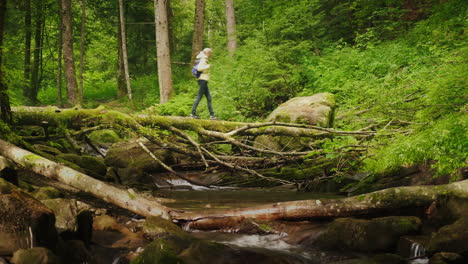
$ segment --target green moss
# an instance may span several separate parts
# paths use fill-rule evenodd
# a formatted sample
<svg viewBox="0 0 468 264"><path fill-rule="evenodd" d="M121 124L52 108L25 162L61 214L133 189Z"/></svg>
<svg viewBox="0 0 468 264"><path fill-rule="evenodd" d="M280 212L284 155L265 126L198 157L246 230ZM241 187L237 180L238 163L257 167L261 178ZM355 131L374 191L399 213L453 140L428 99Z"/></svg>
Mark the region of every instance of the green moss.
<svg viewBox="0 0 468 264"><path fill-rule="evenodd" d="M39 200L53 199L62 197L62 196L61 192L57 189L53 187L49 186L45 187L41 187L36 190L33 194L34 197Z"/></svg>
<svg viewBox="0 0 468 264"><path fill-rule="evenodd" d="M129 191L127 191L127 193L130 199L133 200L137 197L134 195L135 194Z"/></svg>
<svg viewBox="0 0 468 264"><path fill-rule="evenodd" d="M102 130L94 131L89 134L89 138L94 142L105 143L115 143L120 141L121 140L117 133L113 130L109 129L106 129Z"/></svg>

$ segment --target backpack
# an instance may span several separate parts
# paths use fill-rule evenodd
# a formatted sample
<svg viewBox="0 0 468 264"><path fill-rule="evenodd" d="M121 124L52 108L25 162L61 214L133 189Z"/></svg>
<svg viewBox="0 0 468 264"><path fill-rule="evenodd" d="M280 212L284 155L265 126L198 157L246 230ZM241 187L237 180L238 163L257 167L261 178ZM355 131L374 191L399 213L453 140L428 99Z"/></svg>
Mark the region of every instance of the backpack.
<svg viewBox="0 0 468 264"><path fill-rule="evenodd" d="M200 63L200 59L196 59L194 63L194 65L191 71L193 77L194 76L195 78L199 78L202 72L197 70L198 64Z"/></svg>

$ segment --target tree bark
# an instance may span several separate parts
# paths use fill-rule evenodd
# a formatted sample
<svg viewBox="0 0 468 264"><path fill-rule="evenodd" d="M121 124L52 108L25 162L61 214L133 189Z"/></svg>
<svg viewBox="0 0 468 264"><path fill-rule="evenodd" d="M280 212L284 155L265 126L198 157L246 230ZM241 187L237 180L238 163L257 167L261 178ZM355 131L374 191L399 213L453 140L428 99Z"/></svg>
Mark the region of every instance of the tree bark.
<svg viewBox="0 0 468 264"><path fill-rule="evenodd" d="M35 17L35 29L34 44L35 44L33 57L34 57L30 83L30 89L28 95L28 99L34 104L38 103L37 95L40 88L40 80L39 75L40 71L40 67L42 59L41 53L42 49L42 29L44 20L43 11L43 5L42 0L37 0L35 7L36 12Z"/></svg>
<svg viewBox="0 0 468 264"><path fill-rule="evenodd" d="M126 39L126 30L124 13L124 9L123 0L119 0L119 16L120 26L122 45L122 54L124 70L124 77L126 85L128 97L131 102L133 102L133 99L131 86L129 73L128 62L127 48Z"/></svg>
<svg viewBox="0 0 468 264"><path fill-rule="evenodd" d="M67 94L67 100L69 104L74 105L81 104L78 91L76 76L75 64L73 56L73 48L72 15L72 7L71 0L61 0L62 36L63 45L62 46L65 71Z"/></svg>
<svg viewBox="0 0 468 264"><path fill-rule="evenodd" d="M119 18L118 25L118 48L117 46L118 51L118 55L117 70L116 75L117 73L117 85L118 89L117 91L118 97L122 97L126 95L127 94L126 87L126 86L124 63L122 48L123 47L122 38L121 23Z"/></svg>
<svg viewBox="0 0 468 264"><path fill-rule="evenodd" d="M79 78L80 82L79 93L80 102L84 101L83 100L83 96L84 92L83 87L83 78L84 60L85 44L86 14L86 0L81 0L81 12L82 10L81 19L81 27L80 48L80 61Z"/></svg>
<svg viewBox="0 0 468 264"><path fill-rule="evenodd" d="M7 6L7 0L0 0L0 119L7 123L12 123L12 115L10 107L10 103L8 91L8 87L5 81L4 76L2 60L3 56L3 37L5 29L5 25Z"/></svg>
<svg viewBox="0 0 468 264"><path fill-rule="evenodd" d="M31 73L31 39L32 35L31 20L31 0L25 0L25 8L24 6L25 12L24 22L25 24L25 46L24 69L24 81L25 83L23 89L23 96L28 97L30 89L31 89L30 77Z"/></svg>
<svg viewBox="0 0 468 264"><path fill-rule="evenodd" d="M57 0L58 4L58 15L59 19L58 28L57 52L58 53L57 64L57 90L58 106L62 108L63 107L62 92L62 73L63 69L62 64L62 43L63 45L62 37L62 33L63 29L61 21L62 21L61 2L61 0Z"/></svg>
<svg viewBox="0 0 468 264"><path fill-rule="evenodd" d="M154 0L155 20L156 43L158 75L160 95L160 103L162 104L167 102L172 97L173 91L173 86L171 64L170 58L169 35L168 25L167 4L168 0Z"/></svg>
<svg viewBox="0 0 468 264"><path fill-rule="evenodd" d="M191 64L192 66L197 55L203 48L204 27L205 7L205 0L196 0L195 5L195 16L194 27L193 36L192 47Z"/></svg>
<svg viewBox="0 0 468 264"><path fill-rule="evenodd" d="M227 29L227 36L228 38L227 49L230 55L232 56L237 48L237 44L236 29L235 15L234 0L225 0L226 23Z"/></svg>
<svg viewBox="0 0 468 264"><path fill-rule="evenodd" d="M98 180L67 167L56 163L15 146L5 141L0 140L0 155L5 157L18 164L46 177L51 178L90 194L105 201L126 209L143 216L160 216L169 219L168 213L170 209L162 205L155 199L146 198L130 189L124 190Z"/></svg>

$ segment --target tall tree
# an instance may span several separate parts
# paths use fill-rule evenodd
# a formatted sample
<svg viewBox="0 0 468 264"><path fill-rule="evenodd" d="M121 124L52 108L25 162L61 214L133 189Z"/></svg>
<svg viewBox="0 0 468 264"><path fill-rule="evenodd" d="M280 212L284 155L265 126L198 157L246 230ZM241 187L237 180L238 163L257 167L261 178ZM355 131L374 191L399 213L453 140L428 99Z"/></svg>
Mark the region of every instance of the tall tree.
<svg viewBox="0 0 468 264"><path fill-rule="evenodd" d="M117 75L118 96L118 97L122 97L127 93L126 90L126 81L124 72L125 72L124 66L124 62L122 48L123 44L122 43L122 31L120 30L121 26L120 24L120 20L119 18L118 26L119 30L117 30L118 32L118 54Z"/></svg>
<svg viewBox="0 0 468 264"><path fill-rule="evenodd" d="M2 66L3 48L3 38L5 26L5 19L7 8L7 0L0 0L0 116L2 120L8 123L11 123L12 117L10 106L8 90L7 84L5 83L3 70Z"/></svg>
<svg viewBox="0 0 468 264"><path fill-rule="evenodd" d="M80 100L82 103L83 99L83 74L84 62L85 42L85 35L86 15L86 0L81 0L81 9L82 13L81 20L81 28L80 49L80 66L79 79L80 83L79 94Z"/></svg>
<svg viewBox="0 0 468 264"><path fill-rule="evenodd" d="M126 29L125 24L124 11L123 0L119 0L119 22L120 20L121 42L122 55L124 70L124 77L125 79L128 96L130 101L134 101L132 99L132 92L130 82L128 63L127 47L126 42Z"/></svg>
<svg viewBox="0 0 468 264"><path fill-rule="evenodd" d="M31 19L32 21L31 14L31 0L25 0L24 4L25 18L24 16L25 32L25 39L24 74L24 81L23 94L26 98L29 96L29 92L31 88L30 86L31 62L31 47L32 27L31 29L32 24Z"/></svg>
<svg viewBox="0 0 468 264"><path fill-rule="evenodd" d="M205 0L196 0L195 7L195 18L193 35L192 48L191 64L192 66L194 60L197 55L203 48L204 27L205 7Z"/></svg>
<svg viewBox="0 0 468 264"><path fill-rule="evenodd" d="M173 91L172 71L171 67L170 54L169 40L168 23L167 8L168 0L154 0L156 37L157 63L158 69L158 73L160 96L160 103L162 104L168 101L172 97Z"/></svg>
<svg viewBox="0 0 468 264"><path fill-rule="evenodd" d="M58 28L58 33L59 31L57 43L58 57L57 66L58 64L57 71L57 89L58 105L59 107L63 107L62 93L62 70L63 72L62 65L62 41L62 33L63 29L61 21L62 21L61 4L61 0L57 0L58 4L58 15L59 19Z"/></svg>
<svg viewBox="0 0 468 264"><path fill-rule="evenodd" d="M227 27L227 35L228 37L227 48L230 55L233 55L236 49L237 49L236 28L235 15L234 0L225 0L226 23Z"/></svg>
<svg viewBox="0 0 468 264"><path fill-rule="evenodd" d="M42 33L45 20L43 13L43 0L35 0L35 22L34 45L34 51L33 57L34 57L31 74L30 88L27 96L31 102L35 104L38 102L37 97L38 92L40 88L40 84L41 78L39 77L41 69L42 61L42 55L41 57L42 49L43 35Z"/></svg>
<svg viewBox="0 0 468 264"><path fill-rule="evenodd" d="M81 104L78 92L76 77L75 65L73 55L73 43L72 20L72 7L71 0L61 0L61 6L62 40L62 44L64 64L65 74L67 93L67 102L72 105Z"/></svg>

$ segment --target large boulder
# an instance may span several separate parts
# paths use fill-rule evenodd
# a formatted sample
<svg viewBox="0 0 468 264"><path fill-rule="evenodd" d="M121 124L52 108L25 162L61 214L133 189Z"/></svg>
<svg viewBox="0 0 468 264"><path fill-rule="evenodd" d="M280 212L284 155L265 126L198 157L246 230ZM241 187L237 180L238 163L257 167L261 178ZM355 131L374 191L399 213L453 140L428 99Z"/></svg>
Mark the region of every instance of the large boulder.
<svg viewBox="0 0 468 264"><path fill-rule="evenodd" d="M347 218L340 218L335 220L328 226L326 231L320 235L316 241L318 246L328 249L340 249L365 252L386 251L393 251L396 247L397 243L401 236L417 233L421 226L421 220L413 216L389 216L387 217L375 218L370 220Z"/></svg>
<svg viewBox="0 0 468 264"><path fill-rule="evenodd" d="M87 246L91 242L92 233L93 219L90 206L82 202L72 199L57 198L56 199L43 200L42 203L52 210L56 216L56 228L64 239L77 239L83 241Z"/></svg>
<svg viewBox="0 0 468 264"><path fill-rule="evenodd" d="M44 205L26 193L17 188L0 177L0 255L10 255L17 250L29 248L33 246L44 247L51 249L55 248L58 236L55 227L55 217L53 212Z"/></svg>
<svg viewBox="0 0 468 264"><path fill-rule="evenodd" d="M266 119L267 122L273 121L280 122L295 123L311 125L315 125L323 127L332 127L333 125L336 105L335 102L335 96L330 93L321 93L310 96L296 97L291 99L277 107ZM269 148L277 151L284 150L301 150L311 140L307 138L296 138L292 140L292 137L276 136L263 135L257 137L255 140L255 146L262 148Z"/></svg>
<svg viewBox="0 0 468 264"><path fill-rule="evenodd" d="M333 127L335 104L335 96L330 93L320 93L310 96L293 98L282 104L271 113L265 121L272 121L313 125L317 125L323 127Z"/></svg>

